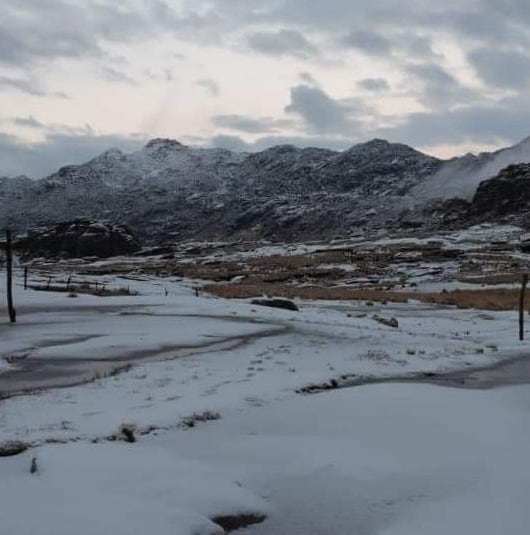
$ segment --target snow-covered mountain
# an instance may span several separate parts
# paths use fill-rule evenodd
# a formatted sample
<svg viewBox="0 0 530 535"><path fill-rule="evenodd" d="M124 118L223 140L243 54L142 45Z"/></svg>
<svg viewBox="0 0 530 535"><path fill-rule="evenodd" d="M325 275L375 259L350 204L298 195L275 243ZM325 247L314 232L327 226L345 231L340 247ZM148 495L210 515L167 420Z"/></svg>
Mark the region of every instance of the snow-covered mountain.
<svg viewBox="0 0 530 535"><path fill-rule="evenodd" d="M82 165L64 167L51 176L35 181L22 177L0 180L0 225L10 224L21 231L33 226L80 218L97 218L130 225L141 237L156 240L190 239L265 238L274 240L328 238L354 233L364 226L383 226L418 199L440 196L447 197L447 191L463 192L476 189L478 179L509 163L530 160L530 140L496 153L443 161L402 145L376 139L339 152L316 148L302 149L287 145L274 147L258 153L237 153L222 149L193 148L169 139L154 139L139 151L129 154L112 149Z"/></svg>

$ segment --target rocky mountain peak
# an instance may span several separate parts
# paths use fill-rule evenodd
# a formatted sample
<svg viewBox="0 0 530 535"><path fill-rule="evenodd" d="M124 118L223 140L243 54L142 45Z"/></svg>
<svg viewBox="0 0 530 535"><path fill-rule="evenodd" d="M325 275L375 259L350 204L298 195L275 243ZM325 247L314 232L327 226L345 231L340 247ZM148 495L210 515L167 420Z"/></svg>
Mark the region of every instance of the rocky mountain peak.
<svg viewBox="0 0 530 535"><path fill-rule="evenodd" d="M374 138L374 139L361 143L352 146L348 151L352 151L375 150L385 150L389 148L392 144L387 140L380 138Z"/></svg>
<svg viewBox="0 0 530 535"><path fill-rule="evenodd" d="M120 149L116 148L112 148L107 150L98 157L99 158L103 160L120 160L124 159L125 155Z"/></svg>
<svg viewBox="0 0 530 535"><path fill-rule="evenodd" d="M182 150L188 147L176 140L167 138L156 138L151 140L146 144L144 148L147 152L152 153L161 151L174 150Z"/></svg>

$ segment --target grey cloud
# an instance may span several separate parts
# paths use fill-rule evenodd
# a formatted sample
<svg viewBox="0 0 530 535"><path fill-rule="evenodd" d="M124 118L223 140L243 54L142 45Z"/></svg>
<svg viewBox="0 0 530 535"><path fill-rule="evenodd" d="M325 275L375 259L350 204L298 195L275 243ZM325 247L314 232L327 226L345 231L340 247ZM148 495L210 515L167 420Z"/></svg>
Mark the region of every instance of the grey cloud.
<svg viewBox="0 0 530 535"><path fill-rule="evenodd" d="M277 132L279 129L292 126L292 121L285 119L261 118L254 118L238 115L218 115L213 118L213 121L216 126L229 129L253 134L272 133Z"/></svg>
<svg viewBox="0 0 530 535"><path fill-rule="evenodd" d="M385 91L390 89L390 86L386 79L382 78L369 78L358 81L357 84L360 88L365 90L378 92L379 91Z"/></svg>
<svg viewBox="0 0 530 535"><path fill-rule="evenodd" d="M203 140L206 144L206 145L229 150L236 152L252 152L252 144L249 144L242 139L238 136L228 135L219 135L214 137L210 140Z"/></svg>
<svg viewBox="0 0 530 535"><path fill-rule="evenodd" d="M12 90L14 89L33 96L46 96L50 95L55 96L66 96L63 94L55 93L57 94L49 93L42 89L39 82L35 80L26 78L15 78L7 76L0 76L0 90Z"/></svg>
<svg viewBox="0 0 530 535"><path fill-rule="evenodd" d="M147 0L140 2L129 2L126 7L110 0L104 0L85 2L74 2L67 0L26 0L22 3L18 0L4 0L2 4L2 16L0 20L0 64L27 69L35 64L42 64L56 58L97 58L101 60L109 61L106 49L108 42L128 43L135 40L174 32L180 28L188 37L192 36L195 28L194 23L199 16L193 13L179 19L174 10L160 0Z"/></svg>
<svg viewBox="0 0 530 535"><path fill-rule="evenodd" d="M277 56L278 55L289 55L307 58L317 55L317 50L302 34L297 31L286 29L282 29L275 32L256 32L247 36L247 44L254 50L261 53Z"/></svg>
<svg viewBox="0 0 530 535"><path fill-rule="evenodd" d="M61 133L49 134L43 142L29 144L4 133L0 133L0 176L9 176L26 175L32 178L40 178L54 172L60 167L67 164L77 164L82 163L96 156L111 147L116 147L126 151L137 150L143 143L141 138L111 135L104 135L100 136L88 134L73 135Z"/></svg>
<svg viewBox="0 0 530 535"><path fill-rule="evenodd" d="M16 117L10 120L12 123L19 126L30 128L35 128L40 129L45 127L45 125L36 119L32 116L25 117Z"/></svg>
<svg viewBox="0 0 530 535"><path fill-rule="evenodd" d="M410 64L405 67L407 71L422 87L422 91L419 96L422 101L431 106L448 106L458 104L464 104L474 100L480 100L479 95L473 90L463 85L450 73L438 64L432 63L423 63L419 64Z"/></svg>
<svg viewBox="0 0 530 535"><path fill-rule="evenodd" d="M299 75L300 80L310 85L318 85L314 77L308 72L301 72Z"/></svg>
<svg viewBox="0 0 530 535"><path fill-rule="evenodd" d="M147 79L154 81L160 81L171 82L175 80L172 69L164 69L161 71L156 72L150 69L146 69L143 73Z"/></svg>
<svg viewBox="0 0 530 535"><path fill-rule="evenodd" d="M137 85L136 81L126 73L120 70L113 68L109 66L104 65L99 68L99 71L104 79L111 82L123 83L129 85Z"/></svg>
<svg viewBox="0 0 530 535"><path fill-rule="evenodd" d="M101 54L100 48L87 31L83 29L81 21L86 20L87 13L80 7L59 0L29 1L21 10L20 3L13 0L7 0L6 4L2 6L2 18L0 24L0 63L19 66L33 63L34 61L56 57L76 57L89 54Z"/></svg>
<svg viewBox="0 0 530 535"><path fill-rule="evenodd" d="M470 54L469 59L479 75L484 81L494 86L523 89L527 89L530 82L530 56L514 50L484 49L473 50Z"/></svg>
<svg viewBox="0 0 530 535"><path fill-rule="evenodd" d="M220 92L220 89L218 84L215 80L207 78L205 79L201 79L196 81L196 85L203 88L204 89L211 95L215 97L219 96Z"/></svg>
<svg viewBox="0 0 530 535"><path fill-rule="evenodd" d="M496 143L500 137L509 142L515 142L529 135L530 113L530 99L512 98L494 103L463 107L450 111L439 111L416 113L411 114L401 123L393 127L380 130L381 135L394 139L419 146L460 143Z"/></svg>
<svg viewBox="0 0 530 535"><path fill-rule="evenodd" d="M286 112L293 113L301 116L309 127L314 131L320 133L332 133L348 131L354 128L354 123L350 116L354 111L353 107L342 103L329 97L322 89L302 84L291 88L291 102L285 109Z"/></svg>
<svg viewBox="0 0 530 535"><path fill-rule="evenodd" d="M430 38L419 36L413 36L411 41L406 44L405 48L405 52L409 55L419 59L432 60L437 59L441 59L442 56L434 51L433 46L432 39Z"/></svg>
<svg viewBox="0 0 530 535"><path fill-rule="evenodd" d="M255 0L255 10L250 14L241 1L211 0L219 11L226 12L228 17L237 17L238 11L247 13L238 20L248 23L256 21L283 24L291 24L302 28L328 32L333 35L344 30L345 23L354 21L353 44L362 48L377 50L385 54L388 48L383 32L394 33L397 27L405 28L410 35L418 34L448 32L466 41L472 40L487 43L512 43L528 39L528 26L530 22L530 11L527 0L475 0L471 1L445 0L441 5L425 0L369 0L331 0L324 2L313 0L280 0L272 4L264 0ZM382 39L372 38L372 33L378 34Z"/></svg>
<svg viewBox="0 0 530 535"><path fill-rule="evenodd" d="M361 30L356 30L351 32L342 39L343 44L350 47L356 48L368 54L386 56L391 53L391 42L385 37L373 31Z"/></svg>

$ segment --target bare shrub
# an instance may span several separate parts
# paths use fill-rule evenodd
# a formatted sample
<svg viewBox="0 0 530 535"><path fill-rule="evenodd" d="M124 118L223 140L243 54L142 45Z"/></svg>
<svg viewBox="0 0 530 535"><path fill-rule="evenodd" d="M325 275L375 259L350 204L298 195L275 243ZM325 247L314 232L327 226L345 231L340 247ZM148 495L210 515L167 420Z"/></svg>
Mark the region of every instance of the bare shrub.
<svg viewBox="0 0 530 535"><path fill-rule="evenodd" d="M180 423L179 426L185 429L189 429L195 427L197 423L205 422L209 421L218 420L221 418L219 412L206 410L200 413L195 413L190 416L183 418Z"/></svg>

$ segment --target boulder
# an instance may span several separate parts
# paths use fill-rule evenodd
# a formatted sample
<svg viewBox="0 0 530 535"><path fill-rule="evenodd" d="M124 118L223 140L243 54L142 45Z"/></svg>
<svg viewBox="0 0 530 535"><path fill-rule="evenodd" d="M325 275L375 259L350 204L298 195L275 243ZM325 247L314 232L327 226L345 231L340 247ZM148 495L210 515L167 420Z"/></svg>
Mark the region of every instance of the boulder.
<svg viewBox="0 0 530 535"><path fill-rule="evenodd" d="M378 322L389 327L396 328L400 327L397 319L393 317L389 318L385 318L380 316L375 315L374 314L373 319Z"/></svg>
<svg viewBox="0 0 530 535"><path fill-rule="evenodd" d="M277 298L272 299L252 299L251 304L255 305L264 306L283 309L293 311L298 311L299 309L295 303L287 299Z"/></svg>
<svg viewBox="0 0 530 535"><path fill-rule="evenodd" d="M9 441L11 442L6 442L0 443L0 457L9 457L17 455L24 452L29 448L28 444L22 442L14 441L15 442Z"/></svg>

